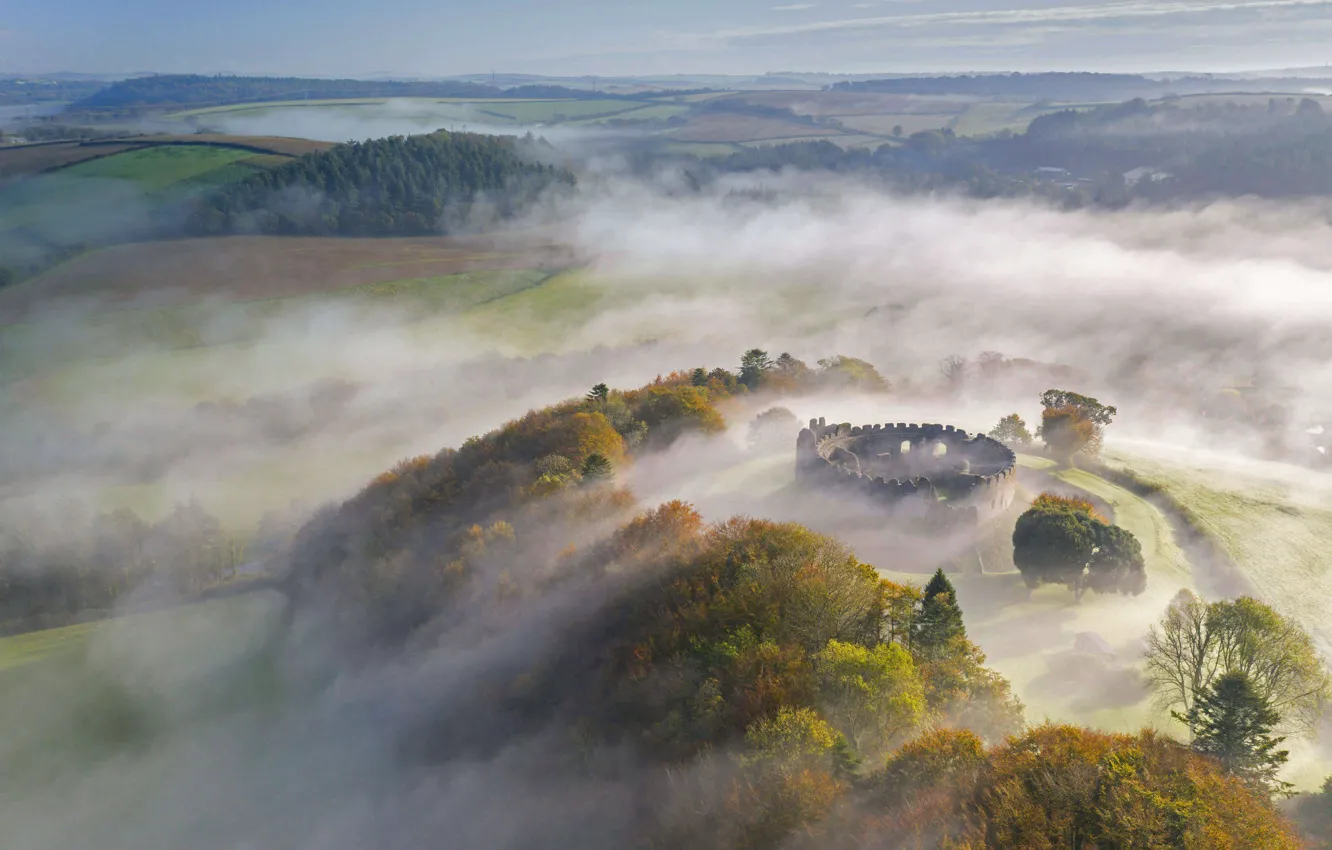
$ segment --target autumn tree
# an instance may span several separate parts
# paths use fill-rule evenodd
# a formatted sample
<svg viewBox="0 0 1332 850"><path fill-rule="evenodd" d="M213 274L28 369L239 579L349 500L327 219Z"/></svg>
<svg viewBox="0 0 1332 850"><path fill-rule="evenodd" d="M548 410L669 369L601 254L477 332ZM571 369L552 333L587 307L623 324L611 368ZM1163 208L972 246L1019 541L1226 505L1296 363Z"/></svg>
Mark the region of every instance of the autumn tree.
<svg viewBox="0 0 1332 850"><path fill-rule="evenodd" d="M1146 669L1161 705L1188 717L1202 695L1211 691L1218 677L1230 672L1246 674L1253 689L1281 716L1280 730L1302 733L1312 730L1322 716L1332 690L1324 664L1309 635L1298 624L1263 603L1249 597L1206 603L1187 590L1179 593L1147 636Z"/></svg>
<svg viewBox="0 0 1332 850"><path fill-rule="evenodd" d="M1013 533L1014 561L1028 586L1033 588L1045 583L1066 584L1079 599L1086 590L1098 592L1117 592L1136 595L1146 589L1145 565L1140 545L1131 532L1105 522L1090 511L1090 504L1045 494L1019 517Z"/></svg>
<svg viewBox="0 0 1332 850"><path fill-rule="evenodd" d="M988 436L1007 445L1025 447L1030 445L1033 439L1023 419L1015 412L1002 418L994 428L990 430Z"/></svg>
<svg viewBox="0 0 1332 850"><path fill-rule="evenodd" d="M831 640L814 659L819 683L820 702L827 717L851 742L857 751L864 753L878 753L921 721L925 710L923 687L910 654L899 645L882 644L869 648L861 645Z"/></svg>
<svg viewBox="0 0 1332 850"><path fill-rule="evenodd" d="M743 824L743 846L758 847L773 846L797 827L820 820L830 812L845 786L837 778L837 756L842 736L812 709L783 707L773 715L757 721L745 733L746 752L741 760L749 779L738 791L734 807Z"/></svg>
<svg viewBox="0 0 1332 850"><path fill-rule="evenodd" d="M1117 413L1116 407L1101 404L1097 399L1064 390L1052 389L1042 394L1042 422L1036 433L1056 457L1066 462L1079 452L1091 455L1099 453L1103 438L1104 428L1110 424Z"/></svg>
<svg viewBox="0 0 1332 850"><path fill-rule="evenodd" d="M837 390L841 389L865 392L886 392L891 390L892 386L877 370L873 365L863 360L842 355L818 360L819 367L818 380L820 388Z"/></svg>
<svg viewBox="0 0 1332 850"><path fill-rule="evenodd" d="M1281 721L1280 715L1243 672L1233 671L1218 676L1209 687L1197 697L1191 709L1185 714L1176 713L1175 717L1188 725L1193 736L1193 748L1200 753L1218 759L1226 770L1270 793L1284 793L1292 786L1277 779L1277 773L1288 759L1289 751L1276 749L1285 738L1273 735L1272 731Z"/></svg>

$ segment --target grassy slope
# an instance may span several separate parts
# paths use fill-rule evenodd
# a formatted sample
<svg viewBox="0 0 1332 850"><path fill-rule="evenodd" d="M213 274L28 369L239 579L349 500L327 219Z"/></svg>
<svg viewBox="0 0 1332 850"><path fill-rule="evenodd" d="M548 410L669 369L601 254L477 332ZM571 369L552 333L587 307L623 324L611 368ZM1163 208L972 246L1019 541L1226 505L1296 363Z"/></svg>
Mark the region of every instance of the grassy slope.
<svg viewBox="0 0 1332 850"><path fill-rule="evenodd" d="M1332 625L1327 616L1327 600L1332 593L1332 559L1326 543L1332 536L1332 481L1323 475L1287 465L1176 453L1119 450L1107 453L1106 461L1133 470L1139 477L1156 484L1193 514L1199 527L1216 542L1241 569L1260 598L1299 621L1311 633L1326 657L1332 657ZM1303 788L1317 787L1332 770L1332 762L1301 741L1289 741L1293 754L1287 778Z"/></svg>
<svg viewBox="0 0 1332 850"><path fill-rule="evenodd" d="M1332 557L1326 543L1332 536L1332 482L1322 476L1279 464L1252 463L1242 466L1210 466L1201 461L1192 464L1186 457L1175 459L1119 452L1109 455L1110 461L1133 470L1141 477L1159 486L1195 514L1201 527L1238 564L1263 598L1300 620L1318 638L1326 653L1332 650L1332 624L1327 617L1325 600L1332 594Z"/></svg>
<svg viewBox="0 0 1332 850"><path fill-rule="evenodd" d="M99 627L100 623L87 623L39 631L0 639L0 673L45 659L77 652L85 647L90 634Z"/></svg>
<svg viewBox="0 0 1332 850"><path fill-rule="evenodd" d="M987 652L991 665L1008 677L1028 708L1028 718L1036 722L1046 718L1092 724L1103 728L1130 731L1145 725L1177 730L1172 720L1153 707L1137 668L1138 641L1180 587L1193 585L1187 563L1162 515L1139 497L1086 472L1059 469L1046 458L1020 455L1020 465L1036 474L1089 492L1113 506L1116 522L1133 531L1143 544L1149 578L1148 591L1139 597L1089 595L1079 604L1064 587L1044 587L1028 593L1018 575L953 576L972 636ZM1111 663L1073 651L1075 636L1084 630L1100 634L1115 648L1117 656Z"/></svg>

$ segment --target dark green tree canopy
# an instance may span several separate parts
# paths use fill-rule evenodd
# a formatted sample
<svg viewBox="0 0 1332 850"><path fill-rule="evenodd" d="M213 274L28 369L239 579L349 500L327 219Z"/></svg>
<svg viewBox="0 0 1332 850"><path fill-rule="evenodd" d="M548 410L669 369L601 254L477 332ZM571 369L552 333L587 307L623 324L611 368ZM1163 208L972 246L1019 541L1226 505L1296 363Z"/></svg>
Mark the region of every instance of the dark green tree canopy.
<svg viewBox="0 0 1332 850"><path fill-rule="evenodd" d="M943 653L956 638L966 638L966 633L962 612L956 600L956 590L940 567L923 590L920 612L917 618L913 646L923 657L930 658Z"/></svg>
<svg viewBox="0 0 1332 850"><path fill-rule="evenodd" d="M1194 737L1193 746L1198 752L1218 759L1227 770L1271 792L1283 792L1291 786L1277 779L1277 772L1288 759L1289 751L1276 749L1285 738L1273 736L1272 730L1281 720L1280 715L1258 691L1245 673L1233 670L1218 677L1209 689L1201 694L1187 714L1174 713L1177 718L1187 723Z"/></svg>
<svg viewBox="0 0 1332 850"><path fill-rule="evenodd" d="M739 375L739 381L751 390L756 389L760 384L765 373L771 369L774 365L767 352L760 349L756 348L746 351L742 357Z"/></svg>
<svg viewBox="0 0 1332 850"><path fill-rule="evenodd" d="M587 393L586 397L589 401L596 402L604 402L609 398L610 392L608 385L604 383L598 383Z"/></svg>
<svg viewBox="0 0 1332 850"><path fill-rule="evenodd" d="M581 473L584 481L591 483L610 480L614 475L612 464L606 456L598 453L594 453L587 456L582 466Z"/></svg>
<svg viewBox="0 0 1332 850"><path fill-rule="evenodd" d="M1139 595L1146 587L1145 565L1140 545L1131 532L1104 522L1092 514L1088 503L1045 496L1018 518L1013 535L1014 561L1028 586L1033 588L1045 583L1066 584L1079 598L1085 590Z"/></svg>
<svg viewBox="0 0 1332 850"><path fill-rule="evenodd" d="M449 232L472 215L476 201L484 195L486 214L505 217L516 213L552 184L573 185L570 172L531 161L520 149L520 139L441 131L427 135L400 136L343 144L240 180L197 200L186 226L190 231L201 235L246 232L300 235L331 234L353 236L420 235Z"/></svg>

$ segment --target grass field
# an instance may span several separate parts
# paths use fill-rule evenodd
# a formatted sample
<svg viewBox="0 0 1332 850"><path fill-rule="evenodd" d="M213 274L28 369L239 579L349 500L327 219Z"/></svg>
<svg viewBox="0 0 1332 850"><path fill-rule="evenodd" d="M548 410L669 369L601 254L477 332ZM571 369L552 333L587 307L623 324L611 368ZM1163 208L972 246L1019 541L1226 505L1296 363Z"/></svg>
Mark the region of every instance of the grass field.
<svg viewBox="0 0 1332 850"><path fill-rule="evenodd" d="M126 143L122 144L82 145L76 142L0 147L0 179L32 174L134 149L137 145Z"/></svg>
<svg viewBox="0 0 1332 850"><path fill-rule="evenodd" d="M240 149L212 146L160 145L143 149L125 152L80 163L62 169L62 176L129 181L150 192L163 189L175 183L197 178L209 172L254 156L253 152Z"/></svg>
<svg viewBox="0 0 1332 850"><path fill-rule="evenodd" d="M1332 658L1332 622L1328 619L1325 600L1332 594L1332 556L1325 542L1332 538L1332 481L1322 475L1291 466L1206 455L1184 451L1168 454L1149 449L1122 449L1107 455L1111 462L1129 468L1145 480L1159 486L1193 514L1202 530L1222 547L1265 600L1298 619L1317 638L1324 652Z"/></svg>
<svg viewBox="0 0 1332 850"><path fill-rule="evenodd" d="M56 656L77 654L85 648L90 634L103 624L96 622L32 632L0 639L0 674L7 670L20 667Z"/></svg>

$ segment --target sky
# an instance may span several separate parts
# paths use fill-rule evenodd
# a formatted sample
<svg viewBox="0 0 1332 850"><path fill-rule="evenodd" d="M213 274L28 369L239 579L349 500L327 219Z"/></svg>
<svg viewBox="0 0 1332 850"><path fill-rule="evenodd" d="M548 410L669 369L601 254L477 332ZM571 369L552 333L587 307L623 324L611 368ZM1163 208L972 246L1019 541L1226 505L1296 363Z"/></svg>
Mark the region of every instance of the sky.
<svg viewBox="0 0 1332 850"><path fill-rule="evenodd" d="M822 71L840 73L1030 70L1215 71L1321 66L1332 60L1332 0L839 0L835 2L791 2L787 0L503 0L227 0L5 0L0 3L0 74L69 71L101 73L172 72L337 75L443 76L491 71L556 75L751 74L778 71Z"/></svg>

